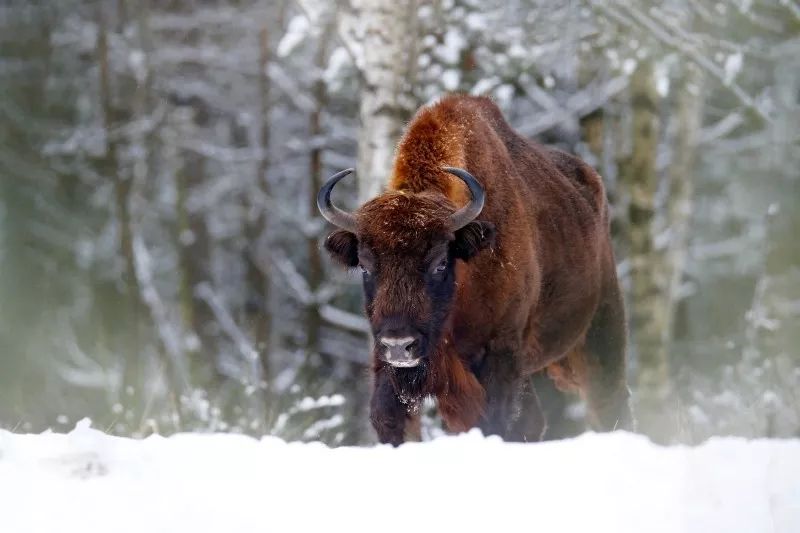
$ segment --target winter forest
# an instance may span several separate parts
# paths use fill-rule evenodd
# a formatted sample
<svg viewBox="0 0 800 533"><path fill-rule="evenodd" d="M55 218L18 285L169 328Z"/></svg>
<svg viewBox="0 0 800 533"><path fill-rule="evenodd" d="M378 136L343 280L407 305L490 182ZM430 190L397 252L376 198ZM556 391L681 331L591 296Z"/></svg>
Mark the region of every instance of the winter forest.
<svg viewBox="0 0 800 533"><path fill-rule="evenodd" d="M355 166L358 175L337 187L337 203L351 209L380 192L386 183L396 142L417 108L452 92L490 95L520 134L578 155L602 174L612 208L612 233L629 323L629 380L639 431L659 442L698 443L713 435L788 437L800 435L800 122L800 4L795 0L502 0L6 0L0 4L0 428L19 432L66 431L85 416L106 433L132 437L188 431L241 433L339 445L370 444L376 440L367 418L369 329L363 314L360 276L334 266L320 246L330 227L316 210L316 191L333 172ZM554 439L584 432L582 401L557 391L546 376L535 377ZM431 404L422 421L424 439L444 433Z"/></svg>

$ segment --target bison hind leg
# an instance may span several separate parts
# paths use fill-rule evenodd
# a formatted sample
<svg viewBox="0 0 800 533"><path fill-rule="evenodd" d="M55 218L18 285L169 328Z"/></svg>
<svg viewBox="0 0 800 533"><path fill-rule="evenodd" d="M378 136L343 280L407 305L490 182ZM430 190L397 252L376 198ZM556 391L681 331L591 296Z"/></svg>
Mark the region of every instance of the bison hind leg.
<svg viewBox="0 0 800 533"><path fill-rule="evenodd" d="M593 429L604 431L611 431L619 429L634 430L634 421L630 405L630 393L626 381L626 331L623 305L615 279L613 290L602 300L586 334L583 349L569 355L570 363L573 367L580 366L578 370L581 394L586 402L588 420Z"/></svg>

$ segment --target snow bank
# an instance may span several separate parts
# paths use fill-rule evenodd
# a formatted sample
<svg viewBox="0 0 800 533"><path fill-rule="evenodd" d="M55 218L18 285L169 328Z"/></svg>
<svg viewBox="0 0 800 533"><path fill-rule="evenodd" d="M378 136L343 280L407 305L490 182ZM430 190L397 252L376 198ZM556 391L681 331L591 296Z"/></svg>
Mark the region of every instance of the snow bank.
<svg viewBox="0 0 800 533"><path fill-rule="evenodd" d="M588 434L572 440L539 444L510 444L475 433L392 449L388 447L330 449L320 444L289 444L274 438L254 439L242 436L189 434L134 440L108 436L83 422L69 434L18 435L0 430L0 532L138 532L393 531L562 531L589 532L800 532L800 442L716 438L699 447L661 448L632 433Z"/></svg>

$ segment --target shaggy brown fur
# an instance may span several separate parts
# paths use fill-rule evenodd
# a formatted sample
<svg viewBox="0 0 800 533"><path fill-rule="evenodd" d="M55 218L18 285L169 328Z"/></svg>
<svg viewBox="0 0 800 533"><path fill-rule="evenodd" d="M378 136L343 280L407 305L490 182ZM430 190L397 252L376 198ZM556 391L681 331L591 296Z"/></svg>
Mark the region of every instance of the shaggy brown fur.
<svg viewBox="0 0 800 533"><path fill-rule="evenodd" d="M591 423L598 429L628 427L632 424L625 381L625 321L609 234L608 208L599 174L574 156L537 145L514 133L490 99L465 96L451 96L419 111L399 144L388 190L356 211L357 234L341 230L331 233L325 246L334 258L350 267L363 267L367 314L375 334L415 335L424 364L413 368L389 367L377 354L373 357L374 387L370 418L382 442L401 443L407 423L416 424L418 400L433 394L449 430L462 431L477 426L508 439L539 440L545 424L531 380L531 374L547 367L560 386L578 388L588 403ZM478 219L454 233L448 230L448 217L471 198L463 182L440 169L444 166L461 167L474 175L485 189L486 203Z"/></svg>

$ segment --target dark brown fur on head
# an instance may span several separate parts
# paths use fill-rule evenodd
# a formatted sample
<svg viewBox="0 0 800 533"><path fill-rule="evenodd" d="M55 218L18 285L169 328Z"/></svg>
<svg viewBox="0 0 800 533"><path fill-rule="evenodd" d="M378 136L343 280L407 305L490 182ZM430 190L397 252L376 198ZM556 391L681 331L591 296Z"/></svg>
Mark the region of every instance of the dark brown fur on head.
<svg viewBox="0 0 800 533"><path fill-rule="evenodd" d="M454 232L450 227L450 217L457 208L445 195L437 191L414 193L402 191L389 191L365 204L355 213L358 224L357 235L343 230L334 231L326 241L325 247L337 261L348 267L361 266L364 279L365 307L376 340L382 335L413 336L417 338L415 349L422 362L414 368L391 368L377 356L382 347L376 342L375 364L387 367L397 392L407 398L415 399L428 394L448 394L450 388L472 388L471 394L479 405L483 396L481 388L474 379L449 352L443 349L442 338L447 332L448 320L455 297L457 260L466 261L493 243L494 229L488 222L474 221ZM481 410L476 407L468 418L475 418ZM443 262L446 267L441 273L435 271ZM448 379L450 373L460 379Z"/></svg>
<svg viewBox="0 0 800 533"><path fill-rule="evenodd" d="M455 271L454 264L456 260L467 260L481 250L491 245L494 234L492 224L475 220L455 232L450 228L450 217L456 208L448 198L438 192L407 193L403 191L390 191L364 204L355 214L358 224L357 235L343 230L333 231L324 245L333 258L347 267L361 266L363 271L367 313L376 336L387 321L403 322L411 329L424 334L419 354L425 358L439 341L454 296ZM432 272L443 261L448 270L442 274Z"/></svg>
<svg viewBox="0 0 800 533"><path fill-rule="evenodd" d="M388 252L404 254L417 252L423 241L453 237L448 227L448 218L457 208L442 194L434 192L408 193L401 191L389 191L365 203L356 213L358 221L358 232L365 244Z"/></svg>

